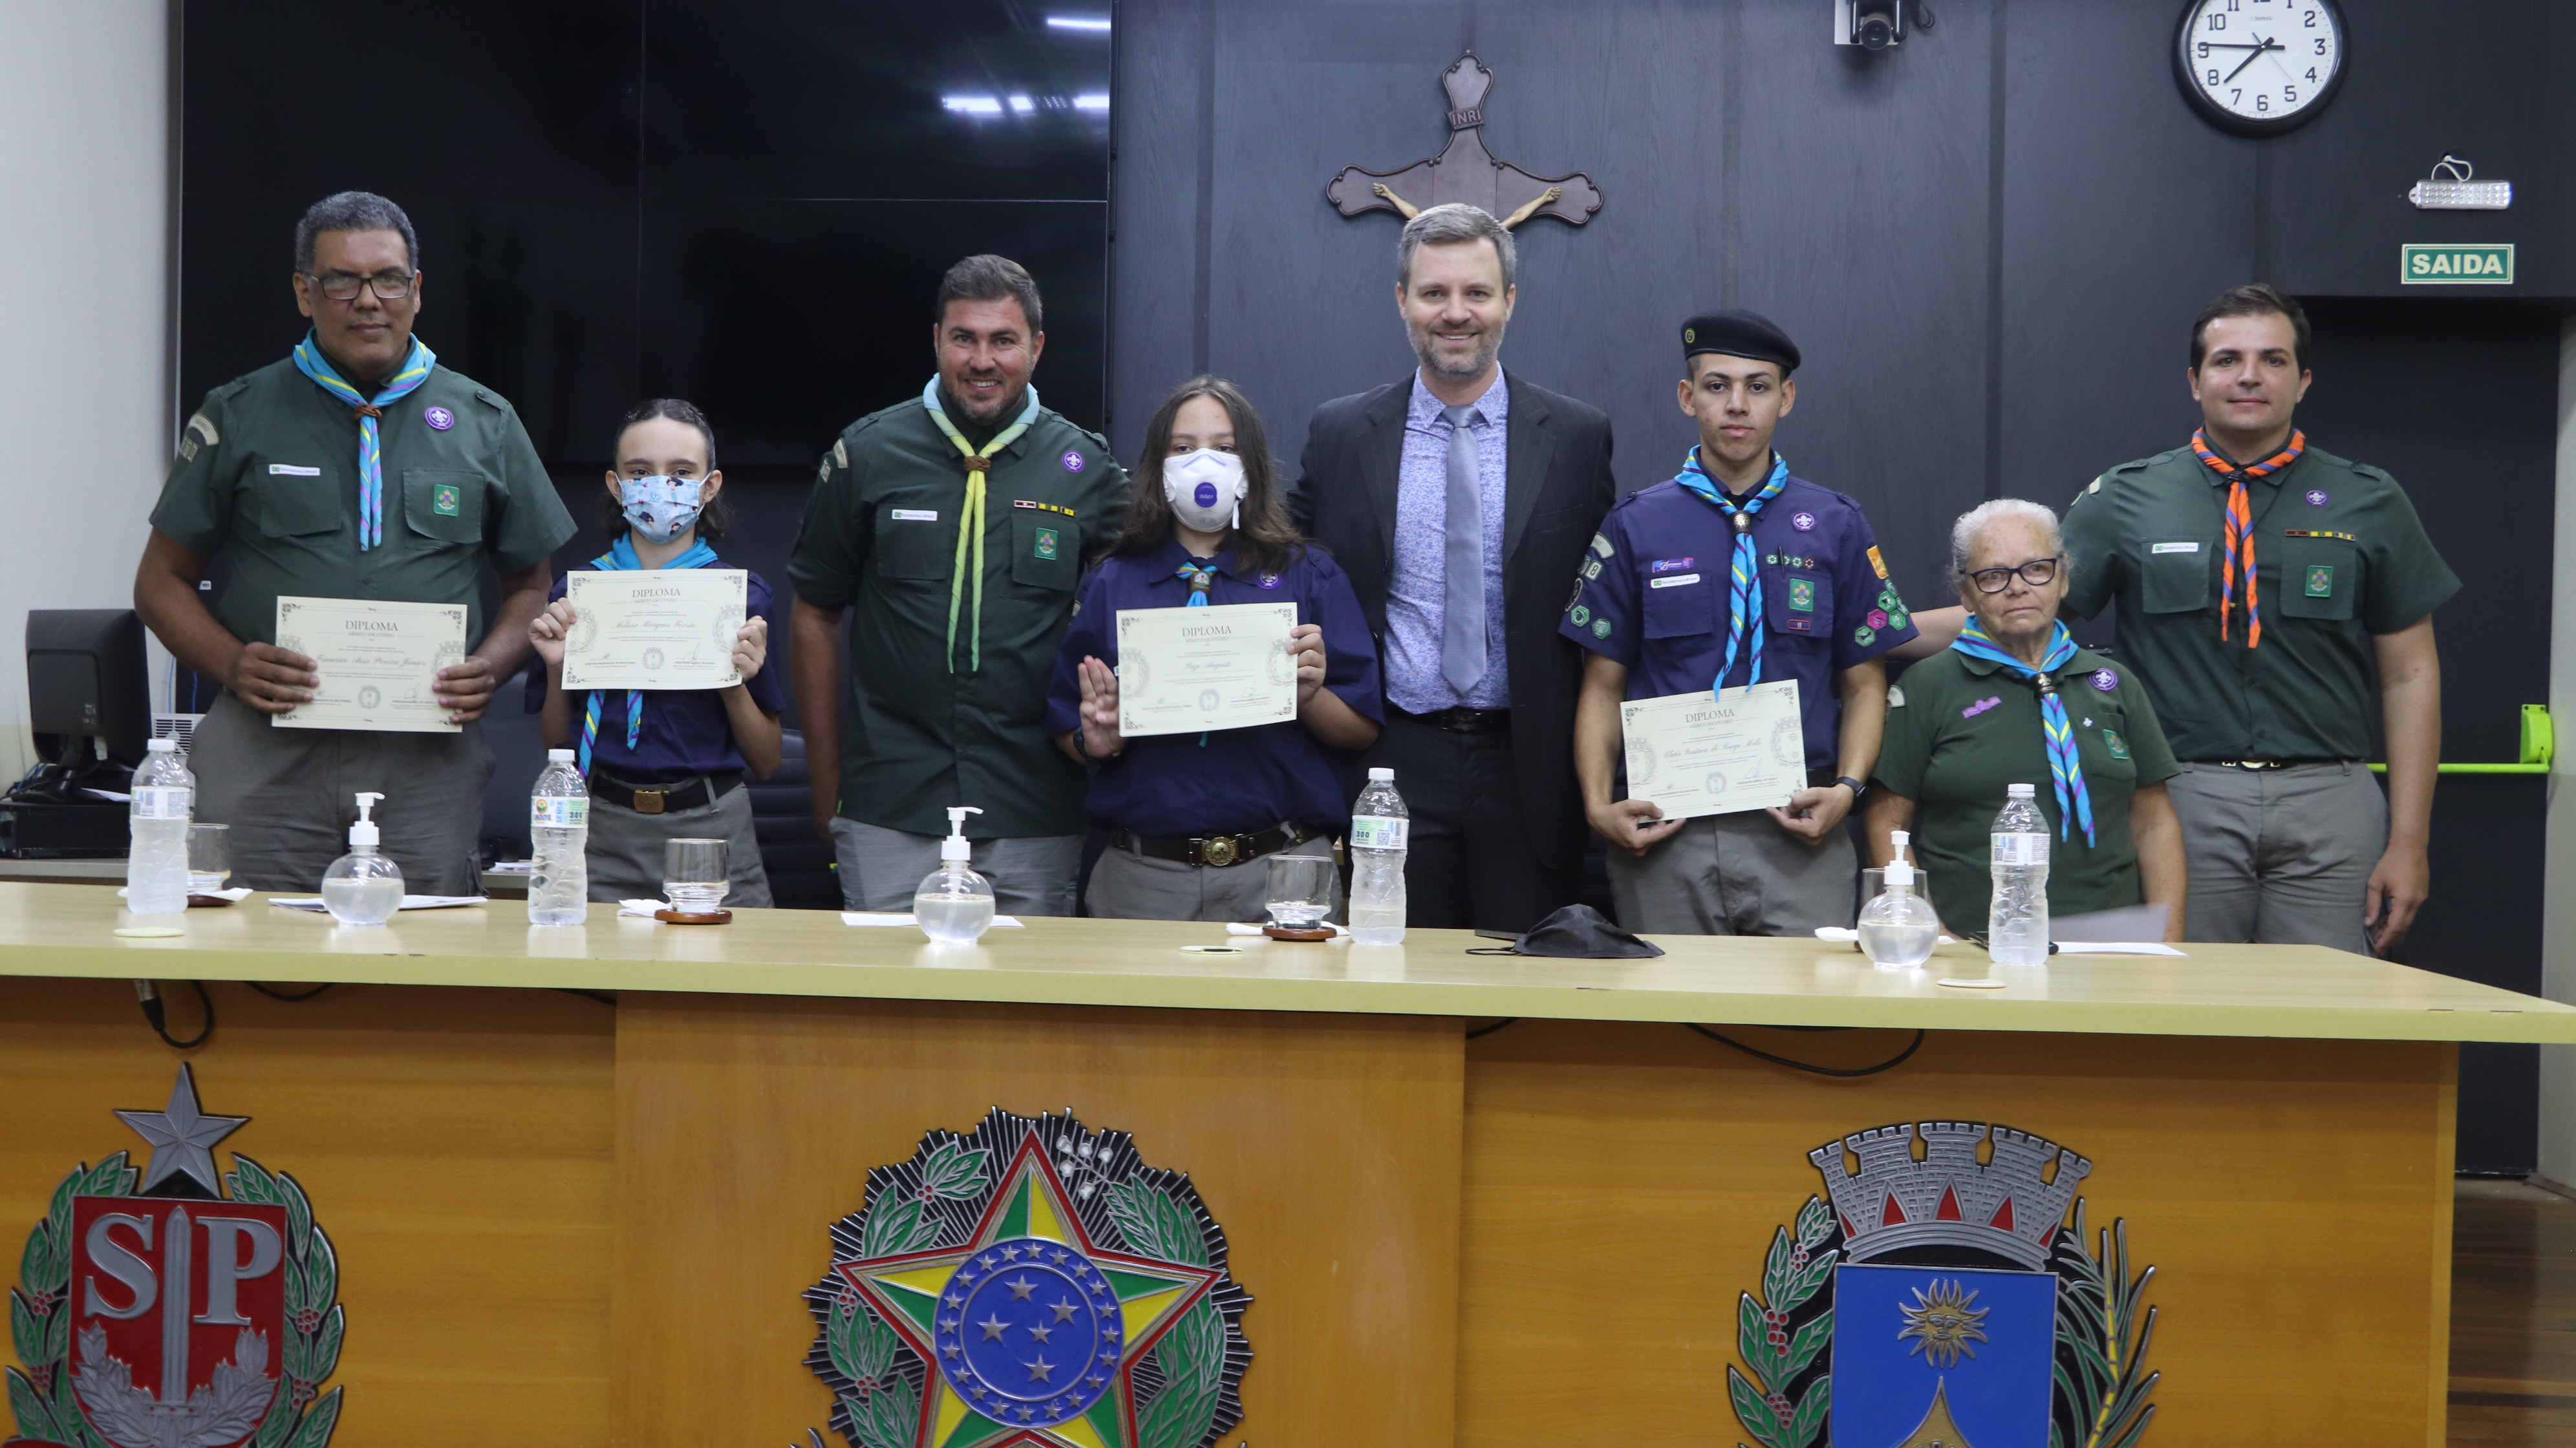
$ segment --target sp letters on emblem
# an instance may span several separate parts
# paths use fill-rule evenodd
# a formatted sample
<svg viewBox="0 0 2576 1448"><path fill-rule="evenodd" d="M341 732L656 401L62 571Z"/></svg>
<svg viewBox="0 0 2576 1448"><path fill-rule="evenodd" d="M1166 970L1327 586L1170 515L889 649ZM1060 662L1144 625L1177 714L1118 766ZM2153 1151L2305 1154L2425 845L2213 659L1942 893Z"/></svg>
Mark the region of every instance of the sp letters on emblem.
<svg viewBox="0 0 2576 1448"><path fill-rule="evenodd" d="M1822 1448L1829 1394L1833 1443L2043 1448L2060 1441L2135 1444L2152 1422L2158 1374L2145 1368L2156 1309L2142 1301L2151 1273L2130 1266L2124 1221L2089 1244L2079 1190L2093 1163L2057 1144L2002 1125L1950 1121L1892 1124L1831 1140L1808 1154L1825 1185L1772 1240L1757 1293L1739 1297L1738 1367L1728 1367L1729 1395L1745 1432L1770 1448ZM2052 1371L2069 1361L2100 1365L2083 1373ZM2060 1312L2061 1301L2089 1304L2089 1311Z"/></svg>
<svg viewBox="0 0 2576 1448"><path fill-rule="evenodd" d="M13 1305L26 1371L10 1373L10 1396L20 1436L34 1441L125 1448L233 1448L250 1443L327 1445L336 1425L343 1389L318 1390L335 1370L346 1320L337 1295L337 1250L314 1220L303 1186L235 1151L232 1171L219 1172L211 1149L250 1120L202 1112L190 1066L182 1064L166 1109L115 1112L152 1145L149 1165L137 1170L122 1150L72 1172L52 1196L53 1208L30 1236Z"/></svg>
<svg viewBox="0 0 2576 1448"><path fill-rule="evenodd" d="M436 514L443 516L459 516L461 503L460 489L456 485L440 484L433 488L433 507Z"/></svg>
<svg viewBox="0 0 2576 1448"><path fill-rule="evenodd" d="M1035 530L1033 550L1035 558L1045 560L1052 560L1058 557L1058 534L1057 529L1042 527Z"/></svg>
<svg viewBox="0 0 2576 1448"><path fill-rule="evenodd" d="M2304 592L2306 597L2321 598L2331 597L2333 592L2333 565L2312 565L2307 568Z"/></svg>
<svg viewBox="0 0 2576 1448"><path fill-rule="evenodd" d="M908 1161L869 1172L866 1206L833 1226L831 1271L805 1293L819 1336L805 1359L836 1397L829 1427L862 1448L1011 1448L1015 1445L1164 1445L1199 1448L1241 1422L1240 1380L1253 1355L1240 1321L1252 1298L1229 1276L1227 1240L1185 1175L1147 1167L1127 1132L1091 1130L1069 1114L1028 1119L995 1108L971 1134L931 1130Z"/></svg>

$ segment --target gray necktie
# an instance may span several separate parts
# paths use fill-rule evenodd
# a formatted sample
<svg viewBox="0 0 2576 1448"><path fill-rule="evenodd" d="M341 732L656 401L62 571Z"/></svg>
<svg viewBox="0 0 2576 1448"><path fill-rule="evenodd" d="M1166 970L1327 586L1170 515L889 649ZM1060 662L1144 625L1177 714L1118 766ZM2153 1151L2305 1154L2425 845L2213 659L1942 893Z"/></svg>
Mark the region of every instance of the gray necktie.
<svg viewBox="0 0 2576 1448"><path fill-rule="evenodd" d="M1481 472L1480 450L1470 421L1478 414L1472 404L1445 407L1442 414L1453 426L1447 461L1444 622L1441 651L1442 676L1463 699L1487 671Z"/></svg>

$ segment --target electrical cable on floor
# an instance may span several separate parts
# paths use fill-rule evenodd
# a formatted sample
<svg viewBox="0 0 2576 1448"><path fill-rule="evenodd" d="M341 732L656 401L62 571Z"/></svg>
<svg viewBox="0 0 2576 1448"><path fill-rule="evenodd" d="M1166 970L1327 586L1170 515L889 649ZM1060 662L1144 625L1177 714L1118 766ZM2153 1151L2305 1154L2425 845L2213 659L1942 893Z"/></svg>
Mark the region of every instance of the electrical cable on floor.
<svg viewBox="0 0 2576 1448"><path fill-rule="evenodd" d="M204 1016L204 1025L193 1039L183 1041L172 1038L167 1028L165 1003L159 996L156 982L146 979L135 979L134 984L142 1012L156 1035L167 1045L175 1049L186 1050L202 1045L210 1036L216 1024L210 997L203 982L194 980L188 981L199 997Z"/></svg>
<svg viewBox="0 0 2576 1448"><path fill-rule="evenodd" d="M299 994L292 994L280 991L258 982L244 982L253 990L272 999L284 1002L298 1002L310 1000L334 988L336 983L324 983Z"/></svg>
<svg viewBox="0 0 2576 1448"><path fill-rule="evenodd" d="M1838 1078L1859 1078L1883 1073L1903 1063L1918 1051L1928 1034L1925 1030L1918 1029L1912 1042L1902 1051L1888 1060L1871 1066L1849 1069L1824 1067L1797 1061L1758 1049L1696 1023L1683 1023L1691 1030L1761 1060L1815 1075Z"/></svg>

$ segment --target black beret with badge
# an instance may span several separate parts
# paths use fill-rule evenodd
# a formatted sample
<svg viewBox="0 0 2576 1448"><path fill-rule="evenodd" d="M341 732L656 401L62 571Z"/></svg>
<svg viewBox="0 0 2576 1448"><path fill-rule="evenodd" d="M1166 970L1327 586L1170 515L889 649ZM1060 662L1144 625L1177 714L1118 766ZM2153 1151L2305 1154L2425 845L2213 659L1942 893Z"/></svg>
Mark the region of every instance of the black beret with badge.
<svg viewBox="0 0 2576 1448"><path fill-rule="evenodd" d="M1798 348L1774 322L1748 310L1738 309L1695 316L1685 323L1681 333L1686 367L1689 358L1707 352L1775 363L1785 377L1796 370L1802 358Z"/></svg>

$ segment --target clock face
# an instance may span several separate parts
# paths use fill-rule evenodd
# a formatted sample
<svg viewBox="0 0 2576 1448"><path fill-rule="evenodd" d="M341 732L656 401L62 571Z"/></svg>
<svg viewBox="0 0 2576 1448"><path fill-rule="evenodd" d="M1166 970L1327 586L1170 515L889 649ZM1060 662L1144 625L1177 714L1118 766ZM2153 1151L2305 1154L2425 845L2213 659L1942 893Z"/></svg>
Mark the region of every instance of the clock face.
<svg viewBox="0 0 2576 1448"><path fill-rule="evenodd" d="M2228 130L2250 135L2274 134L2302 124L2323 109L2340 81L2347 53L2343 19L2332 0L2189 0L2177 33L2176 70L2184 91L2204 117Z"/></svg>

